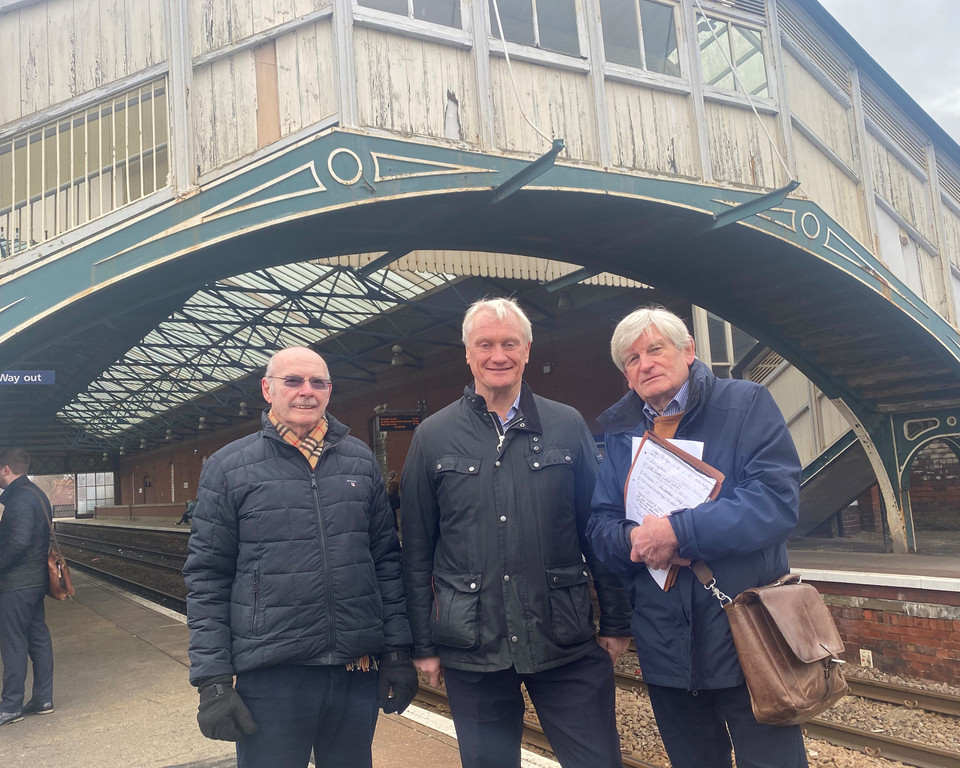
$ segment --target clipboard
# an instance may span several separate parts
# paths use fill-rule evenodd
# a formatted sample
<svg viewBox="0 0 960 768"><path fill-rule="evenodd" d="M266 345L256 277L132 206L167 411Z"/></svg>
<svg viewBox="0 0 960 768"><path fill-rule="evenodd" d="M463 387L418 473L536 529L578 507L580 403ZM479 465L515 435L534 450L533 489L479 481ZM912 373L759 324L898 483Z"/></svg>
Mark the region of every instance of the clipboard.
<svg viewBox="0 0 960 768"><path fill-rule="evenodd" d="M725 476L719 471L660 436L647 430L634 456L624 486L624 505L626 517L640 523L649 514L664 517L679 509L685 509L717 498ZM665 592L675 583L678 567L674 565L667 569L648 568L653 578Z"/></svg>

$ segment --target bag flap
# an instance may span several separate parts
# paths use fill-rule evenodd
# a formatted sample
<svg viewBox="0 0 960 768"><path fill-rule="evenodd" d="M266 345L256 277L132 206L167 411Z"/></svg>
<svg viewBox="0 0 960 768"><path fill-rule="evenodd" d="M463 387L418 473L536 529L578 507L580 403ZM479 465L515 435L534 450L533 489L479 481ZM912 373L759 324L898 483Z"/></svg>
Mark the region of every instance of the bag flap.
<svg viewBox="0 0 960 768"><path fill-rule="evenodd" d="M832 617L817 590L811 584L799 583L746 590L741 597L758 600L768 616L777 627L793 653L800 661L808 663L830 656L839 656L844 650L844 645Z"/></svg>

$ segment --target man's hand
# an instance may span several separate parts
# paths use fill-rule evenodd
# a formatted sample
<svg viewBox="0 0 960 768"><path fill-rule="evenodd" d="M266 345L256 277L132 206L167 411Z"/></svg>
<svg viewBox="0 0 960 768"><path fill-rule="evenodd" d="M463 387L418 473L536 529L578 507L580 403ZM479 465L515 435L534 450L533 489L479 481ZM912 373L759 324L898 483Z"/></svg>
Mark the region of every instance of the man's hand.
<svg viewBox="0 0 960 768"><path fill-rule="evenodd" d="M419 689L419 683L415 666L406 651L391 651L384 654L378 662L378 703L384 713L402 713L413 700Z"/></svg>
<svg viewBox="0 0 960 768"><path fill-rule="evenodd" d="M616 665L618 658L628 647L631 637L607 637L601 636L597 639L599 644L609 655L613 664Z"/></svg>
<svg viewBox="0 0 960 768"><path fill-rule="evenodd" d="M428 676L428 684L434 687L439 687L442 683L442 667L438 656L414 659L415 668Z"/></svg>
<svg viewBox="0 0 960 768"><path fill-rule="evenodd" d="M632 562L642 562L655 569L664 569L673 562L680 562L677 557L678 541L669 520L665 517L657 517L649 513L640 525L633 528L630 533L632 547L630 557Z"/></svg>
<svg viewBox="0 0 960 768"><path fill-rule="evenodd" d="M200 700L197 718L201 733L207 738L234 742L242 740L245 735L251 735L257 731L257 726L253 721L250 713L240 696L233 687L232 676L224 675L211 678L203 682L199 687Z"/></svg>

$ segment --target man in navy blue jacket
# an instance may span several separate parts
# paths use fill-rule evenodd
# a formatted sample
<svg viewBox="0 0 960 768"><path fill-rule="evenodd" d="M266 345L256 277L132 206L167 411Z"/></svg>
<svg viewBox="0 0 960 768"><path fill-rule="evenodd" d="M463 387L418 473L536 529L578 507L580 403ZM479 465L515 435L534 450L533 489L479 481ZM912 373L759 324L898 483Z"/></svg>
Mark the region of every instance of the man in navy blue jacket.
<svg viewBox="0 0 960 768"><path fill-rule="evenodd" d="M54 660L50 633L45 623L44 601L49 579L47 567L52 509L45 494L26 477L31 457L21 448L10 448L0 451L0 502L4 507L0 528L0 654L3 664L3 686L0 701L0 726L16 722L25 714L46 714L52 712ZM33 663L33 698L23 705L28 659Z"/></svg>
<svg viewBox="0 0 960 768"><path fill-rule="evenodd" d="M732 742L740 768L802 768L807 765L800 726L769 726L756 722L726 617L717 599L703 587L686 564L702 559L711 567L719 587L731 597L746 588L767 584L789 571L785 542L798 521L800 462L783 417L766 389L750 381L718 379L695 355L694 343L681 319L660 306L636 309L617 325L611 343L611 354L631 390L598 419L604 427L607 454L596 483L588 535L598 560L620 573L633 601L632 627L640 664L663 741L674 768L730 768ZM661 517L647 515L640 525L625 515L624 489L638 438L647 430L702 444L702 459L726 476L717 499ZM654 579L647 566L660 570L673 565L679 568L675 585L665 591Z"/></svg>

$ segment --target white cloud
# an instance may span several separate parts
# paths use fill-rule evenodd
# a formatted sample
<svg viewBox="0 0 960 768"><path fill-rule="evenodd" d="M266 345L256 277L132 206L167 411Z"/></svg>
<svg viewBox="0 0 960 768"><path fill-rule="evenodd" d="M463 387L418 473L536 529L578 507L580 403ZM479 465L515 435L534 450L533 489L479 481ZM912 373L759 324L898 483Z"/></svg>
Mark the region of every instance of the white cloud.
<svg viewBox="0 0 960 768"><path fill-rule="evenodd" d="M960 3L952 0L818 0L821 4L890 76L935 120L960 144L960 87L956 84L960 73Z"/></svg>

